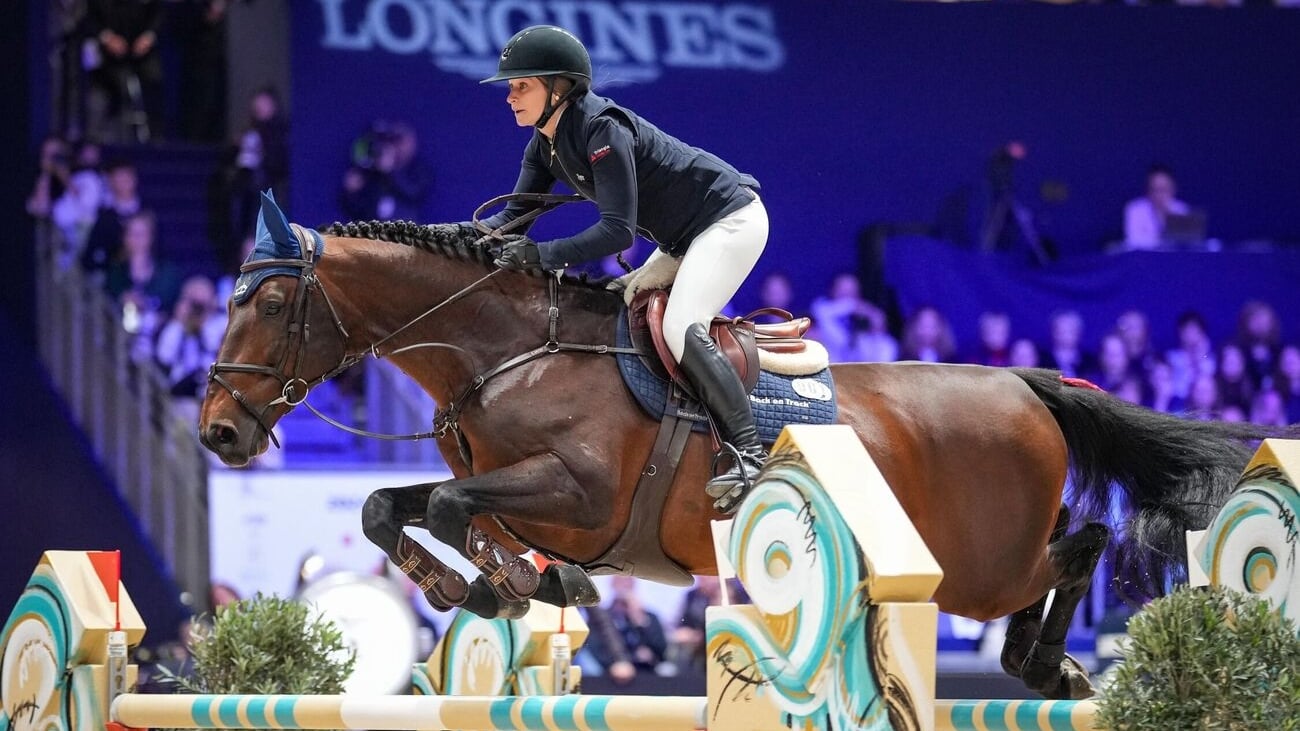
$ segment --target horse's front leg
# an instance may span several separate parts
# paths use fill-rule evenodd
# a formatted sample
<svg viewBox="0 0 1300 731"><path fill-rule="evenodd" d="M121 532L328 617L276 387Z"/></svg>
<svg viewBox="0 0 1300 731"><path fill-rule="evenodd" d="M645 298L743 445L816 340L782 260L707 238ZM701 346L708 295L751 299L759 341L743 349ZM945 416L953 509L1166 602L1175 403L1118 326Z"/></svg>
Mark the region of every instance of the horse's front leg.
<svg viewBox="0 0 1300 731"><path fill-rule="evenodd" d="M363 532L370 541L382 549L399 569L416 583L434 608L443 611L464 603L469 595L469 586L460 574L446 565L405 534L403 528L408 525L419 525L424 521L430 495L444 483L428 483L411 486L379 489L370 495L363 507L362 516Z"/></svg>
<svg viewBox="0 0 1300 731"><path fill-rule="evenodd" d="M549 566L546 574L540 574L531 562L513 553L482 530L472 528L471 520L479 514L580 529L599 529L609 518L593 508L584 490L556 453L535 455L508 466L487 473L445 483L428 497L425 525L436 538L460 550L484 574L472 584L464 608L485 617L523 615L532 596L557 605L587 605L598 602L599 596L580 568L564 565Z"/></svg>

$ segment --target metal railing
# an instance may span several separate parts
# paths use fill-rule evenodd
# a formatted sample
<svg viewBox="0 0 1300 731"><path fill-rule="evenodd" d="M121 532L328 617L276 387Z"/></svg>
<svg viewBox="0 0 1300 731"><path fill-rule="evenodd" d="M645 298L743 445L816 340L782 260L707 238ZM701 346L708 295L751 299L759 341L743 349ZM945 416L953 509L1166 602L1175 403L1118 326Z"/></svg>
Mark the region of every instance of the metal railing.
<svg viewBox="0 0 1300 731"><path fill-rule="evenodd" d="M152 360L139 361L131 356L133 335L124 329L120 309L102 289L62 254L55 230L39 226L36 239L38 336L41 356L50 377L116 488L134 512L144 532L171 569L177 585L190 595L194 611L207 611L209 576L209 539L207 501L207 460L197 440L195 423L175 407L166 380Z"/></svg>

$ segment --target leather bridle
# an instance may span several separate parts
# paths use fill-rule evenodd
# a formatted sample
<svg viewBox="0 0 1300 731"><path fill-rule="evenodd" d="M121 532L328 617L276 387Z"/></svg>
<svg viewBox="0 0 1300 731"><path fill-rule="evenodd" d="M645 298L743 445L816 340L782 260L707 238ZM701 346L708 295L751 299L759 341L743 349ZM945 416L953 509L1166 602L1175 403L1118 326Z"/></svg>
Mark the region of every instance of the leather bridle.
<svg viewBox="0 0 1300 731"><path fill-rule="evenodd" d="M296 269L298 282L287 328L289 340L276 366L231 362L214 362L209 369L208 380L225 388L239 405L254 418L276 447L280 448L277 438L266 422L265 415L272 407L283 404L293 407L304 402L310 389L335 376L361 360L361 355L344 355L336 366L315 379L307 380L298 373L310 335L310 290L317 290L326 304L335 327L346 343L348 334L339 317L337 311L315 273L315 268L320 256L320 236L292 223L291 229L299 241L302 254L300 259L274 258L245 262L240 268L241 274L274 267ZM251 406L242 390L236 389L222 373L251 373L275 378L281 385L281 395L259 410ZM293 373L285 371L289 361L293 360ZM301 394L296 393L301 386Z"/></svg>

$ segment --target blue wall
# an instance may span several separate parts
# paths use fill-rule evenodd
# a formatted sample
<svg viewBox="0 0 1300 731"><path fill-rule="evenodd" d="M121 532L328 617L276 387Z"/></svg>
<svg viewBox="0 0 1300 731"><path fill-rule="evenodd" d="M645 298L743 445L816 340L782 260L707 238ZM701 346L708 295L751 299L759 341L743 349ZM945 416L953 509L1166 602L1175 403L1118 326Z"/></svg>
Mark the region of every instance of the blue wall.
<svg viewBox="0 0 1300 731"><path fill-rule="evenodd" d="M711 150L760 178L773 222L771 246L759 269L803 267L801 300L822 288L835 271L854 266L853 242L862 225L879 220L930 221L951 191L979 181L989 152L1009 139L1023 139L1030 151L1021 171L1023 197L1041 209L1043 227L1067 252L1090 252L1119 230L1122 203L1140 191L1147 165L1157 159L1174 166L1184 198L1209 210L1210 233L1228 242L1259 237L1300 239L1300 150L1293 125L1300 116L1300 66L1295 57L1300 11L1158 7L832 2L681 3L671 4L520 0L485 4L461 0L299 0L293 8L293 218L310 224L339 218L334 202L350 142L377 116L414 121L437 176L435 196L425 213L427 222L465 219L478 203L511 188L527 133L512 125L500 86L480 86L465 74L444 70L458 64L490 69L500 44L516 28L538 21L567 23L564 13L580 9L576 30L595 50L597 83L658 75L652 81L604 86L602 91L688 142ZM611 16L631 25L643 11L652 35L600 41L597 25L608 30ZM1038 205L1038 184L1051 178L1068 185L1069 199L1053 206ZM483 33L445 32L480 6L487 9ZM579 215L537 233L562 233L588 220ZM386 22L363 17L386 7Z"/></svg>

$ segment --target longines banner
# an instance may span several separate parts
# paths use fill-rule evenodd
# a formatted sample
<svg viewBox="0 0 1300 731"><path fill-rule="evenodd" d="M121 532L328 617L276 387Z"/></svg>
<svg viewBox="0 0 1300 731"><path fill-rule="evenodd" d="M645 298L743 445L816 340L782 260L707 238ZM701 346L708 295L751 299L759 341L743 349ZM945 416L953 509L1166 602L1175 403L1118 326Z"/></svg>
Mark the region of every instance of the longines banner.
<svg viewBox="0 0 1300 731"><path fill-rule="evenodd" d="M320 45L333 50L368 52L374 50L400 55L424 55L438 68L477 80L495 73L499 50L522 25L552 24L575 31L585 39L594 63L600 65L613 81L629 83L658 79L664 68L701 68L725 70L771 71L782 66L785 51L777 35L772 9L761 5L742 3L720 5L703 2L575 2L571 0L458 0L370 0L361 3L344 0L319 0L326 31Z"/></svg>
<svg viewBox="0 0 1300 731"><path fill-rule="evenodd" d="M864 225L875 222L934 222L943 214L972 229L988 194L988 161L994 149L1021 140L1029 152L1015 172L1018 193L1043 233L1067 251L1094 251L1118 229L1124 201L1140 194L1145 168L1156 159L1175 166L1185 199L1208 209L1211 233L1228 241L1262 234L1259 212L1269 211L1268 227L1300 233L1300 208L1293 205L1294 180L1284 172L1300 169L1300 146L1292 144L1291 121L1300 116L1300 65L1293 63L1292 41L1300 35L1300 13L1079 5L772 0L293 0L291 43L293 182L290 216L307 225L337 220L339 187L358 140L376 120L406 121L420 136L420 156L436 179L418 215L425 222L466 220L479 203L511 190L530 130L516 128L501 85L476 83L494 71L500 49L514 31L545 22L572 29L591 49L596 89L688 143L709 150L759 178L772 222L771 241L758 273L778 267L795 271L801 302L811 298L837 270L855 266L854 241ZM587 210L549 214L535 233L541 238L573 232L595 216Z"/></svg>

